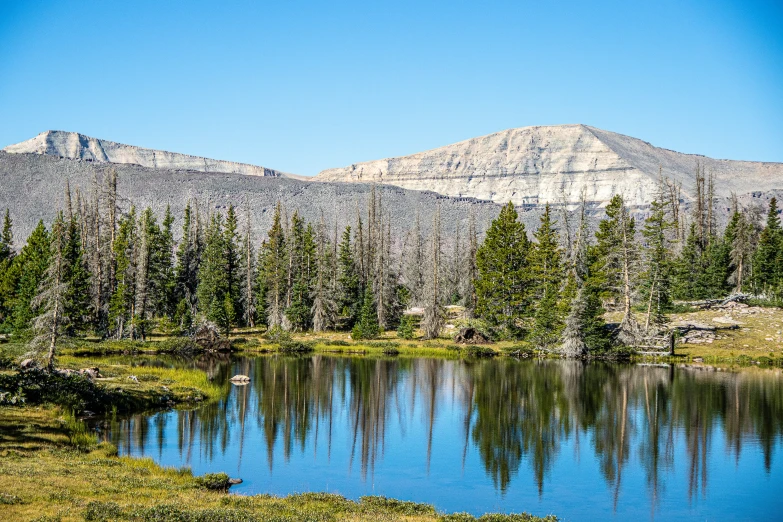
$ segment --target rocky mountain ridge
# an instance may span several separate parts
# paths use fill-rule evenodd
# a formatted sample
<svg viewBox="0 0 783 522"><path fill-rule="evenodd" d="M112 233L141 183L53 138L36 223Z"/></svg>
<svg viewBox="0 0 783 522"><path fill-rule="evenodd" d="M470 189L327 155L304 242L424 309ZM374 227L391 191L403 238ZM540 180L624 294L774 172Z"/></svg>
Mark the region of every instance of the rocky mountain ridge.
<svg viewBox="0 0 783 522"><path fill-rule="evenodd" d="M319 181L388 184L416 190L428 190L452 197L470 197L502 203L510 201L520 206L535 206L547 203L572 205L580 201L583 195L592 203L603 205L616 193L622 194L631 206L647 206L654 197L660 174L682 184L684 198L689 199L696 182L697 164L714 177L717 196L783 189L783 163L770 163L713 159L708 157L681 153L657 147L638 139L580 124L516 128L468 140L412 155L353 164L347 167L322 171L314 178Z"/></svg>
<svg viewBox="0 0 783 522"><path fill-rule="evenodd" d="M51 130L44 132L29 140L5 147L3 151L10 153L31 153L99 163L132 164L155 169L180 170L241 174L255 176L301 178L300 177L269 168L253 165L138 147L96 138L73 132Z"/></svg>

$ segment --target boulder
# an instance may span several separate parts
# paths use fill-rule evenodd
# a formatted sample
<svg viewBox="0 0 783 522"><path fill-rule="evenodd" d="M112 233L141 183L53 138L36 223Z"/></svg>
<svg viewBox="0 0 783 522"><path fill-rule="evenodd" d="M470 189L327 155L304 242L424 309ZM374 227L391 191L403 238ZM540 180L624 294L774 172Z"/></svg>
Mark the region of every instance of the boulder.
<svg viewBox="0 0 783 522"><path fill-rule="evenodd" d="M23 369L30 369L38 367L38 363L33 359L27 359L23 360L20 364L20 368Z"/></svg>
<svg viewBox="0 0 783 522"><path fill-rule="evenodd" d="M489 339L476 329L472 327L468 327L460 330L460 331L454 339L456 343L463 344L489 344Z"/></svg>
<svg viewBox="0 0 783 522"><path fill-rule="evenodd" d="M238 385L242 384L246 384L250 382L250 378L245 375L240 374L233 376L229 381L233 384Z"/></svg>

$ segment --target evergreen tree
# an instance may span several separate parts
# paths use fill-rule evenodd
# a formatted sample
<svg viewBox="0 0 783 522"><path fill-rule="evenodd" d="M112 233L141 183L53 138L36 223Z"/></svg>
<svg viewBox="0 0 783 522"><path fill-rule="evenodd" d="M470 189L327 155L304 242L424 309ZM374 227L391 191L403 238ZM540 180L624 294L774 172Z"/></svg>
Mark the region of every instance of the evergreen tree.
<svg viewBox="0 0 783 522"><path fill-rule="evenodd" d="M198 269L200 261L198 239L198 229L190 201L184 209L182 237L178 246L176 255L175 282L176 318L181 328L187 329L191 327L197 304Z"/></svg>
<svg viewBox="0 0 783 522"><path fill-rule="evenodd" d="M321 332L333 326L336 321L336 300L329 283L329 279L332 269L332 252L326 232L325 224L322 217L316 233L316 273L312 295L312 304L313 330L317 332Z"/></svg>
<svg viewBox="0 0 783 522"><path fill-rule="evenodd" d="M124 337L135 314L138 247L136 216L136 208L132 207L128 215L120 219L116 238L113 244L113 256L115 263L114 278L116 282L109 304L109 325L115 336L119 339ZM131 326L128 330L132 338L135 334Z"/></svg>
<svg viewBox="0 0 783 522"><path fill-rule="evenodd" d="M212 217L206 233L204 253L199 267L199 281L197 292L200 314L206 319L215 323L227 336L230 332L232 322L235 318L235 311L229 289L229 278L227 254L227 237L225 233L223 219L221 214L215 213Z"/></svg>
<svg viewBox="0 0 783 522"><path fill-rule="evenodd" d="M598 264L595 268L595 276L599 277L602 284L604 297L619 303L618 308L623 312L618 338L621 343L632 346L638 342L640 334L640 328L633 315L631 307L636 288L636 278L639 266L639 253L635 238L635 223L620 195L615 195L606 208L606 218L600 222L595 235L597 243L595 249Z"/></svg>
<svg viewBox="0 0 783 522"><path fill-rule="evenodd" d="M743 291L744 285L748 277L748 269L751 259L754 246L753 243L753 225L748 220L744 213L737 210L736 205L727 229L726 239L731 238L730 247L730 273L728 281L733 287L734 291L739 293Z"/></svg>
<svg viewBox="0 0 783 522"><path fill-rule="evenodd" d="M70 190L66 188L66 202L67 214L63 223L64 231L64 242L62 246L63 263L62 268L62 276L66 291L64 298L64 304L63 315L70 319L66 327L67 336L73 336L77 330L82 330L90 320L90 276L84 261L80 225L76 215L72 212Z"/></svg>
<svg viewBox="0 0 783 522"><path fill-rule="evenodd" d="M37 226L28 238L26 244L12 264L12 270L15 276L13 297L10 301L11 316L10 320L12 329L18 336L30 328L31 322L36 315L36 307L31 303L36 295L49 265L50 253L50 236L41 220Z"/></svg>
<svg viewBox="0 0 783 522"><path fill-rule="evenodd" d="M35 336L31 342L31 346L35 351L45 350L48 370L53 372L57 345L60 338L65 335L64 327L69 321L66 311L68 285L65 266L67 262L65 258L66 244L68 240L67 226L61 212L54 221L51 233L49 263L36 295L30 304L38 310L38 314L32 322Z"/></svg>
<svg viewBox="0 0 783 522"><path fill-rule="evenodd" d="M529 243L523 224L519 222L517 212L511 202L502 208L498 217L492 221L481 247L477 249L476 261L478 276L475 283L477 301L476 313L490 325L500 337L519 338L523 331L523 322L530 310L530 283L527 271L527 263Z"/></svg>
<svg viewBox="0 0 783 522"><path fill-rule="evenodd" d="M351 242L351 227L347 226L343 233L339 248L338 275L338 286L340 291L338 297L338 308L343 327L352 328L355 323L358 319L362 304L362 295L360 289L359 275L354 256L354 253Z"/></svg>
<svg viewBox="0 0 783 522"><path fill-rule="evenodd" d="M551 217L550 207L547 203L539 227L534 234L536 242L531 245L529 251L529 270L532 276L531 290L534 304L534 313L533 322L527 338L536 346L540 348L551 348L559 341L564 324L563 308L559 301L560 289L563 283L562 253L559 247L559 237Z"/></svg>
<svg viewBox="0 0 783 522"><path fill-rule="evenodd" d="M380 333L380 328L377 321L377 310L373 298L373 294L371 289L367 287L364 292L363 304L360 313L359 319L352 329L352 339L357 340L374 339L378 337Z"/></svg>
<svg viewBox="0 0 783 522"><path fill-rule="evenodd" d="M308 329L312 323L312 289L315 276L315 268L316 248L314 238L314 230L310 224L305 225L304 220L296 211L292 217L291 230L291 247L290 251L291 259L289 263L290 274L289 278L292 282L290 304L285 312L288 324L293 331L300 331Z"/></svg>
<svg viewBox="0 0 783 522"><path fill-rule="evenodd" d="M224 237L223 244L225 259L225 264L228 298L231 302L231 308L234 312L234 325L237 317L244 317L244 313L242 309L241 251L239 246L238 223L236 212L234 206L230 204L226 216L225 226L223 230Z"/></svg>
<svg viewBox="0 0 783 522"><path fill-rule="evenodd" d="M700 285L700 275L703 270L702 264L703 254L700 244L696 223L691 223L682 251L677 259L673 268L672 294L673 298L682 300L697 299L701 298L705 294Z"/></svg>
<svg viewBox="0 0 783 522"><path fill-rule="evenodd" d="M8 209L6 209L3 220L2 233L0 233L0 269L2 269L4 262L9 262L14 258L13 241L13 234L12 227L13 223Z"/></svg>
<svg viewBox="0 0 783 522"><path fill-rule="evenodd" d="M266 312L268 328L278 327L282 326L287 288L287 248L282 223L282 208L279 202L275 209L272 227L268 233L268 240L262 248L264 286L266 290Z"/></svg>
<svg viewBox="0 0 783 522"><path fill-rule="evenodd" d="M643 275L642 291L646 298L646 314L645 329L648 333L652 327L658 328L666 322L665 312L671 308L671 251L669 245L669 234L673 225L667 218L667 204L656 199L651 204L651 215L646 219L642 234L645 240L645 271Z"/></svg>
<svg viewBox="0 0 783 522"><path fill-rule="evenodd" d="M778 215L777 200L773 197L770 201L765 228L761 233L753 260L754 276L754 285L758 292L770 295L774 294L779 284L781 271L778 261L778 256L783 245L781 239L782 233L780 219Z"/></svg>
<svg viewBox="0 0 783 522"><path fill-rule="evenodd" d="M414 316L408 314L404 314L401 319L397 331L397 337L407 340L411 340L415 338L415 321Z"/></svg>
<svg viewBox="0 0 783 522"><path fill-rule="evenodd" d="M13 247L13 243L12 220L8 209L6 209L3 224L2 232L0 235L0 331L7 331L9 327L9 322L16 285L18 277L18 270L14 270L12 267L15 254Z"/></svg>

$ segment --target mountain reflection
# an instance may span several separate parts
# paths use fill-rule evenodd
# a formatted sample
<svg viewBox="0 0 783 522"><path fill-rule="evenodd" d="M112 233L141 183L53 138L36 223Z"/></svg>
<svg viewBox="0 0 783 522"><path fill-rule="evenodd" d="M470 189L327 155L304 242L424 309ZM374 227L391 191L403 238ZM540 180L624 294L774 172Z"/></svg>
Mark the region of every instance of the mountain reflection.
<svg viewBox="0 0 783 522"><path fill-rule="evenodd" d="M501 495L528 473L540 496L544 494L563 447L571 449L561 458L577 460L582 456L594 459L600 476L616 503L630 466L641 473L653 511L665 492L666 478L675 472L675 453L682 447L688 460L678 459L676 472L684 476L689 498L707 494L712 449L722 449L739 463L744 447L752 444L763 456L764 472L769 474L783 426L783 381L778 372L748 371L736 373L687 370L664 366L627 365L572 361L462 360L314 356L310 357L268 357L253 359L200 361L197 365L222 384L235 372L250 375L250 385L226 389L225 399L197 408L110 421L104 434L125 453L161 455L176 448L182 463L188 464L195 456L209 461L237 447L239 465L252 448L256 459L264 457L269 471L290 461L294 455L309 455L320 464L359 470L363 481L374 475L388 445L422 444L424 462L410 462L411 467L420 466L428 477L438 454L461 462L463 473L468 455L477 454L487 478ZM340 445L341 461L332 463L334 445L339 435ZM405 458L415 458L413 449ZM284 463L275 460L281 453Z"/></svg>

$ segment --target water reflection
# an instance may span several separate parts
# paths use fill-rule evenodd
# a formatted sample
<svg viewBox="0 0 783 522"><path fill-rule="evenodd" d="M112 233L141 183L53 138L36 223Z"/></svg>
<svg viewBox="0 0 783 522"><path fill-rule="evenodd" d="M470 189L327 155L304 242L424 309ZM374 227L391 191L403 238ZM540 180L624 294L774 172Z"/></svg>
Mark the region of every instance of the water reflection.
<svg viewBox="0 0 783 522"><path fill-rule="evenodd" d="M304 358L282 357L205 362L203 369L221 383L237 372L251 376L251 385L233 388L225 399L193 411L177 411L148 416L141 415L114 422L104 434L127 454L151 454L167 464L192 464L198 472L241 469L243 479L256 478L257 491L274 485L280 494L301 489L302 484L320 490L339 484L339 493L356 497L369 491L433 502L441 509L463 509L477 513L494 509L532 509L527 484L531 482L539 505L566 516L571 508L562 504L562 488L583 479L585 497L603 483L611 514L628 514L642 503L653 513L673 514L675 508L665 498L684 500L688 510L697 496L719 510L720 494L710 493L710 473L741 473L748 484L719 483L730 492L766 484L781 485L779 473L773 473L774 454L783 441L783 380L777 372L705 372L668 367L556 361L404 359L313 356ZM762 455L759 464L748 470L739 464L747 448ZM291 483L270 480L273 472L281 469ZM462 487L474 503L454 497ZM265 460L268 472L261 473L260 459ZM481 487L491 484L494 496ZM547 497L548 487L557 490Z"/></svg>

